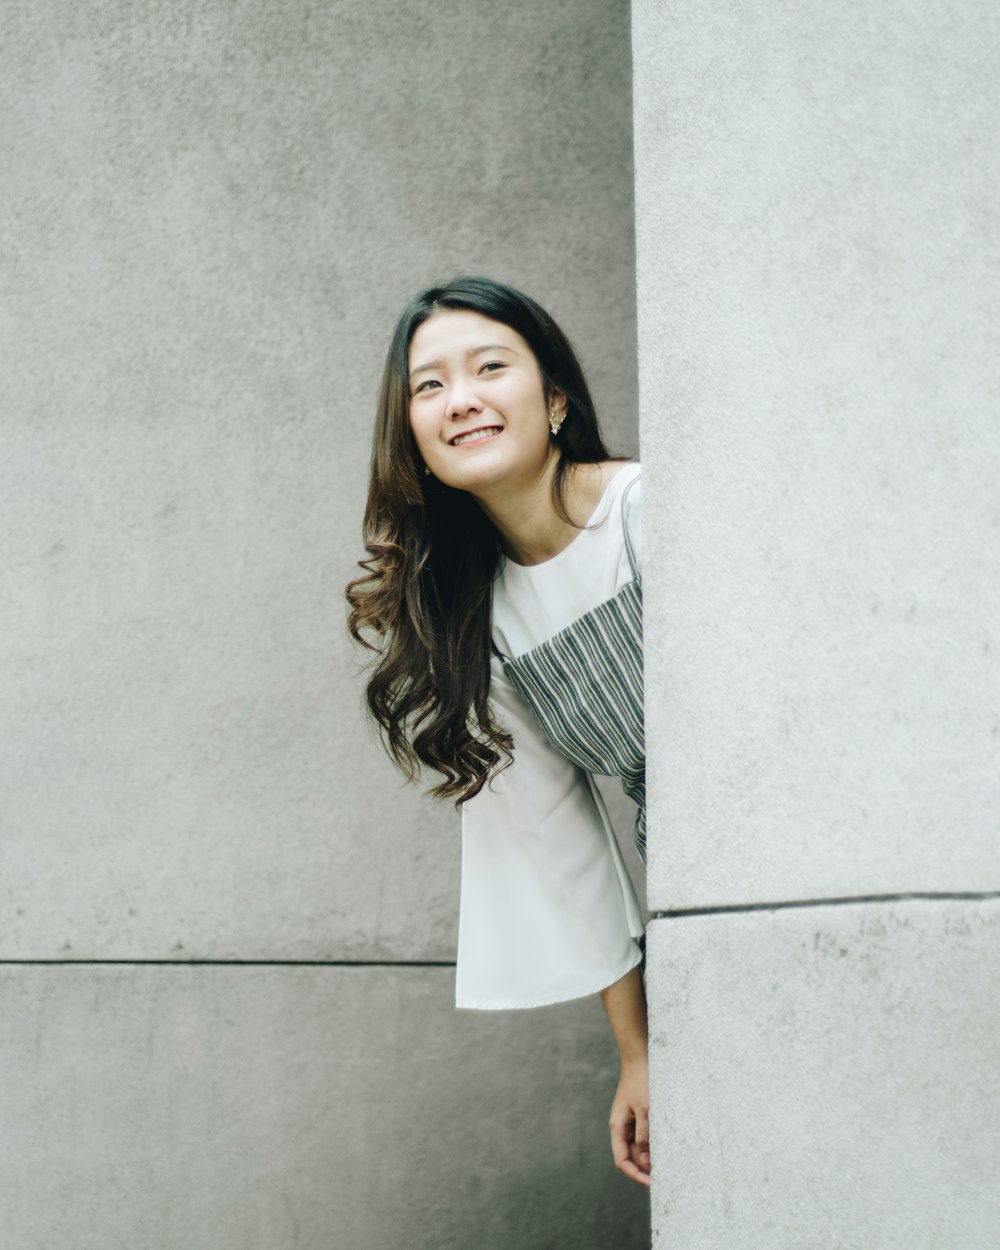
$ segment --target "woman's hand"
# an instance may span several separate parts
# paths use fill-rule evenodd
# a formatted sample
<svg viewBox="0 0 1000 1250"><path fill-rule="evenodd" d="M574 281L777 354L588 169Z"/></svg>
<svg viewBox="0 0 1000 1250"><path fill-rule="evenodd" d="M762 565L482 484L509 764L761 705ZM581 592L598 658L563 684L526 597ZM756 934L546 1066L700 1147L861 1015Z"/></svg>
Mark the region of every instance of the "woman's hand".
<svg viewBox="0 0 1000 1250"><path fill-rule="evenodd" d="M651 1166L649 1144L649 1126L648 1061L642 1056L623 1062L619 1083L612 1104L610 1118L611 1147L616 1167L633 1180L648 1187L651 1183Z"/></svg>
<svg viewBox="0 0 1000 1250"><path fill-rule="evenodd" d="M650 1187L648 1042L645 993L639 968L634 968L630 973L602 992L601 996L618 1045L621 1058L621 1074L612 1105L610 1119L611 1147L616 1167L636 1182Z"/></svg>

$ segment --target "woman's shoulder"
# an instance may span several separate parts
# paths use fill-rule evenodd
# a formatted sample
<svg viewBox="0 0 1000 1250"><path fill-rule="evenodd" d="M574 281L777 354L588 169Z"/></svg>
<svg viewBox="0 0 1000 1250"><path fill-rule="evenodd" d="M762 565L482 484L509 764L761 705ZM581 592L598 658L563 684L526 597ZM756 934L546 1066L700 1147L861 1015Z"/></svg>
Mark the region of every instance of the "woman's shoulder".
<svg viewBox="0 0 1000 1250"><path fill-rule="evenodd" d="M603 462L609 475L588 527L598 543L608 550L630 549L632 557L629 561L631 567L638 556L641 507L641 463L636 459Z"/></svg>
<svg viewBox="0 0 1000 1250"><path fill-rule="evenodd" d="M641 462L637 459L630 458L605 462L609 476L608 480L609 484L623 491L633 482L638 482L641 478ZM638 493L639 486L635 486L635 493Z"/></svg>
<svg viewBox="0 0 1000 1250"><path fill-rule="evenodd" d="M579 466L578 469L589 471L600 484L602 489L608 486L616 478L620 476L625 480L629 480L637 475L641 469L641 464L638 459L631 457L616 457Z"/></svg>
<svg viewBox="0 0 1000 1250"><path fill-rule="evenodd" d="M598 467L601 473L602 479L606 486L616 485L621 487L638 476L641 470L641 463L635 458L620 457L598 463Z"/></svg>
<svg viewBox="0 0 1000 1250"><path fill-rule="evenodd" d="M637 506L641 493L641 463L637 460L630 460L621 464L621 469L616 475L614 484L626 498L629 509Z"/></svg>
<svg viewBox="0 0 1000 1250"><path fill-rule="evenodd" d="M575 466L580 503L579 512L595 522L602 516L641 473L641 464L635 459L619 458ZM629 495L638 494L638 486Z"/></svg>
<svg viewBox="0 0 1000 1250"><path fill-rule="evenodd" d="M630 513L638 503L641 486L641 463L636 460L620 460L602 462L603 482L593 514L593 520L597 522L617 511L621 511L623 505Z"/></svg>

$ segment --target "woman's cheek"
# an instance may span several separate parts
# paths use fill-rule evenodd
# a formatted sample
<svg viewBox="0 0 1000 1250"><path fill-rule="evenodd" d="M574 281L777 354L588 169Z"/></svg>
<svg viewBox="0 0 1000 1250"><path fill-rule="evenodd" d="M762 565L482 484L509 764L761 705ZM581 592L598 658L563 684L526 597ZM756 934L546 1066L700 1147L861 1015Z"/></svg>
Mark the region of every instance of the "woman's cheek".
<svg viewBox="0 0 1000 1250"><path fill-rule="evenodd" d="M411 415L410 424L418 449L426 460L429 451L433 455L434 440L426 418L421 419L421 414Z"/></svg>

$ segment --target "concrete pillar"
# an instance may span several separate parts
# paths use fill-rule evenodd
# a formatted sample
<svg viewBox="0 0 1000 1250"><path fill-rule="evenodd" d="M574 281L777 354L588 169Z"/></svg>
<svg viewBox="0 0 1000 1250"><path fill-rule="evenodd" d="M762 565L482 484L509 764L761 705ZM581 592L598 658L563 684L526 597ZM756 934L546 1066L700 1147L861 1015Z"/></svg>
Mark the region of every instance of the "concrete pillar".
<svg viewBox="0 0 1000 1250"><path fill-rule="evenodd" d="M1000 1102L996 1099L1000 1027L1000 606L999 229L997 10L991 3L677 5L635 0L633 12L641 438L646 472L644 539L653 571L646 588L654 1155L653 1244L676 1250L734 1245L743 1250L993 1248L1000 1219Z"/></svg>

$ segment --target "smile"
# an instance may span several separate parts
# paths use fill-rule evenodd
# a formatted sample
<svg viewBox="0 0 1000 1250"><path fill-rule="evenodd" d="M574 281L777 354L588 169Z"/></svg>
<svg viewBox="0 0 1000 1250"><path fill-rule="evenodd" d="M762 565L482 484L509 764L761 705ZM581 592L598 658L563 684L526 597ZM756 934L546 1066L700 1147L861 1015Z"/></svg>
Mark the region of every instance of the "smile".
<svg viewBox="0 0 1000 1250"><path fill-rule="evenodd" d="M467 443L493 437L502 432L501 427L484 427L460 435L449 441L451 446L460 446Z"/></svg>

